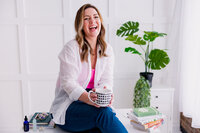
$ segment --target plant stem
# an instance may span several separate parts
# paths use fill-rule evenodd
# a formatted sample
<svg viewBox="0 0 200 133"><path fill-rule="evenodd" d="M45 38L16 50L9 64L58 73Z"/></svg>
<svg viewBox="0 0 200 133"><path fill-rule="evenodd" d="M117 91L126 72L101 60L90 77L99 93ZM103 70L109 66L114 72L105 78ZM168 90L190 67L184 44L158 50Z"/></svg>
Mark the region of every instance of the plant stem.
<svg viewBox="0 0 200 133"><path fill-rule="evenodd" d="M149 45L150 41L148 41L148 43L145 54L145 72L148 72L148 63L149 49Z"/></svg>

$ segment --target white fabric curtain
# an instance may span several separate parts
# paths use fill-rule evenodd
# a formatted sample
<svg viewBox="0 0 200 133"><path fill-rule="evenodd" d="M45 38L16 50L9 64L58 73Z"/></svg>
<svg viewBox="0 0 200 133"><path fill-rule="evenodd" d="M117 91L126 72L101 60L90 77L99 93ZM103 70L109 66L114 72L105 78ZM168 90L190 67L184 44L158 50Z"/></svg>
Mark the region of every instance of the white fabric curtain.
<svg viewBox="0 0 200 133"><path fill-rule="evenodd" d="M178 76L179 80L178 84L180 93L180 111L187 117L193 118L192 119L192 124L191 126L195 128L200 128L200 0L177 0L182 2L178 3L181 4L180 22L179 47L179 66L180 70Z"/></svg>

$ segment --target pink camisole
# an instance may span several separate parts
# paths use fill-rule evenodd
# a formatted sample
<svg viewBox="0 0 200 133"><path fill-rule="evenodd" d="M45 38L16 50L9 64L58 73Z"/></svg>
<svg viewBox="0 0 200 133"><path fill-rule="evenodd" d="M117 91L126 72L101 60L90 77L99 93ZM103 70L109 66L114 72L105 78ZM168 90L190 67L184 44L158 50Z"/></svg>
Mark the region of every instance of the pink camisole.
<svg viewBox="0 0 200 133"><path fill-rule="evenodd" d="M94 87L94 81L95 73L95 69L92 69L90 82L89 83L87 87L88 88L93 89Z"/></svg>

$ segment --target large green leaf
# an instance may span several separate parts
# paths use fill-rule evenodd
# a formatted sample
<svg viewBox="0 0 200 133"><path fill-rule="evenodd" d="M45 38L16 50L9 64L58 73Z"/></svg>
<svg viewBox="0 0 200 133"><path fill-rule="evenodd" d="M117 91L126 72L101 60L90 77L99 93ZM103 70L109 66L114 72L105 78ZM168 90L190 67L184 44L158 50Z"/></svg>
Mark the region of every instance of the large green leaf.
<svg viewBox="0 0 200 133"><path fill-rule="evenodd" d="M152 49L149 55L149 59L150 59L148 62L148 67L152 69L153 70L160 70L162 68L166 67L166 66L170 61L170 60L167 54L164 50L157 49L153 49L153 51Z"/></svg>
<svg viewBox="0 0 200 133"><path fill-rule="evenodd" d="M117 30L116 35L119 36L123 37L124 36L132 35L138 31L139 31L139 27L138 29L139 25L139 23L137 22L129 21L125 23Z"/></svg>
<svg viewBox="0 0 200 133"><path fill-rule="evenodd" d="M132 42L135 44L140 45L145 45L146 43L146 41L145 41L140 37L137 35L130 35L126 38L124 39Z"/></svg>
<svg viewBox="0 0 200 133"><path fill-rule="evenodd" d="M163 37L167 35L166 33L160 33L153 31L144 31L145 35L144 33L143 39L146 41L150 41L150 42L154 41L157 37Z"/></svg>
<svg viewBox="0 0 200 133"><path fill-rule="evenodd" d="M125 52L132 52L132 54L136 54L141 55L141 53L134 48L130 47L126 48L125 47Z"/></svg>

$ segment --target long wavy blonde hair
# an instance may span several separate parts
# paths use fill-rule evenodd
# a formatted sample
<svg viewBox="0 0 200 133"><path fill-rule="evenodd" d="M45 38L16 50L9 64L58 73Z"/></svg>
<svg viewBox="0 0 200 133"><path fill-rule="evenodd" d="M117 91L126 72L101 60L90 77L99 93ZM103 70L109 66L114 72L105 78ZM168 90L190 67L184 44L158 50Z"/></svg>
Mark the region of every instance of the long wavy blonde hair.
<svg viewBox="0 0 200 133"><path fill-rule="evenodd" d="M81 61L87 61L88 57L88 50L91 49L90 45L88 45L88 43L86 39L85 38L85 34L83 30L84 16L84 12L87 8L91 8L95 9L99 16L101 23L101 29L99 34L97 38L97 44L100 45L101 51L99 53L100 57L107 56L105 53L107 46L106 42L105 41L105 28L103 24L103 20L101 15L98 9L94 6L90 4L86 4L82 6L77 12L75 20L75 29L77 34L76 35L76 39L79 45L80 51L80 55Z"/></svg>

